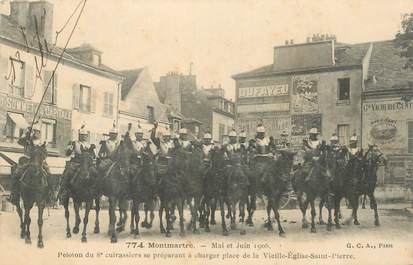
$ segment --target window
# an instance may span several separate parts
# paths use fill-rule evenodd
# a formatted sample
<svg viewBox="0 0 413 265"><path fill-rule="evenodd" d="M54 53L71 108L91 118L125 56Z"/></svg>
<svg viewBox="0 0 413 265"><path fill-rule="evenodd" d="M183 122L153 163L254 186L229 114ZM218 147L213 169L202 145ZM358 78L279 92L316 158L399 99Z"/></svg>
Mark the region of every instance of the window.
<svg viewBox="0 0 413 265"><path fill-rule="evenodd" d="M112 117L113 115L113 93L105 92L104 95L104 115Z"/></svg>
<svg viewBox="0 0 413 265"><path fill-rule="evenodd" d="M14 96L23 97L24 95L25 75L25 63L21 61L14 58L10 58L11 64L11 73L10 80L9 93Z"/></svg>
<svg viewBox="0 0 413 265"><path fill-rule="evenodd" d="M147 106L148 112L148 121L151 123L155 122L155 117L154 108L151 106Z"/></svg>
<svg viewBox="0 0 413 265"><path fill-rule="evenodd" d="M5 129L5 134L8 142L14 142L18 140L23 134L24 130L28 127L28 124L23 115L24 114L9 112L8 111Z"/></svg>
<svg viewBox="0 0 413 265"><path fill-rule="evenodd" d="M52 71L44 71L43 86L43 92L47 89L44 99L44 102L52 104L56 104L57 95L56 94L57 77L57 73L54 74L54 76ZM48 88L47 87L48 83L49 85L49 81L52 77L53 74L53 80L50 81L50 84Z"/></svg>
<svg viewBox="0 0 413 265"><path fill-rule="evenodd" d="M350 100L350 78L340 78L342 79L338 79L338 101L346 101Z"/></svg>
<svg viewBox="0 0 413 265"><path fill-rule="evenodd" d="M41 136L43 141L46 141L47 144L52 147L55 147L56 141L56 120L44 119L42 120L41 129Z"/></svg>
<svg viewBox="0 0 413 265"><path fill-rule="evenodd" d="M80 102L79 107L81 111L90 112L91 112L91 87L82 85L80 85Z"/></svg>
<svg viewBox="0 0 413 265"><path fill-rule="evenodd" d="M408 132L408 153L413 153L413 121L409 121L407 122Z"/></svg>
<svg viewBox="0 0 413 265"><path fill-rule="evenodd" d="M341 124L343 125L338 125L337 128L338 135L337 135L339 139L339 143L341 144L348 145L349 137L349 125L345 124Z"/></svg>

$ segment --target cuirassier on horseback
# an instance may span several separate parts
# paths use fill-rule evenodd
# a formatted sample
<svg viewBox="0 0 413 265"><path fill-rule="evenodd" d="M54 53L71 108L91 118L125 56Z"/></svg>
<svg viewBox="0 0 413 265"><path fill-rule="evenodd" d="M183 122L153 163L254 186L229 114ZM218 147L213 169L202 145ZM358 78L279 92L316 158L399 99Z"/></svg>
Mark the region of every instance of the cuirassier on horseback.
<svg viewBox="0 0 413 265"><path fill-rule="evenodd" d="M99 191L97 185L97 172L95 166L95 144L90 145L88 139L88 133L83 124L79 131L79 140L71 141L66 150L66 155L71 157L70 161L67 164L61 180L59 195L59 199L65 209L65 216L67 224L66 231L66 236L71 238L71 234L69 222L69 199L72 198L76 216L75 225L72 232L76 234L79 232L79 225L81 221L79 210L82 203L85 202L85 215L82 236L82 242L87 242L86 229L88 221L88 216L94 200L96 205L96 219L94 232L99 234L99 212L100 208L99 199Z"/></svg>
<svg viewBox="0 0 413 265"><path fill-rule="evenodd" d="M38 225L39 229L37 246L42 249L44 245L42 233L43 217L43 211L46 205L47 198L50 198L51 190L50 183L48 178L51 174L48 166L46 162L47 155L46 142L41 140L40 135L41 130L39 124L35 123L32 127L27 129L25 135L17 142L24 147L24 156L19 159L18 163L12 171L12 190L10 200L16 207L21 221L21 237L25 239L26 243L31 243L30 230L30 222L31 224L30 212L35 202L38 208ZM20 197L22 198L24 207L24 218L23 220L22 211L20 207Z"/></svg>

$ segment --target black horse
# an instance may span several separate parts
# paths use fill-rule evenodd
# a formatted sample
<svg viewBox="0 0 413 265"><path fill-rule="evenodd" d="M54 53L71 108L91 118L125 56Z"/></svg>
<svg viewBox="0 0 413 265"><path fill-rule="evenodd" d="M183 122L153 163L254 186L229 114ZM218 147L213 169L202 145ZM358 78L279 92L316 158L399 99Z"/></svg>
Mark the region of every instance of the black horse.
<svg viewBox="0 0 413 265"><path fill-rule="evenodd" d="M79 166L72 176L67 188L68 188L69 195L64 199L63 204L65 211L65 216L67 224L66 231L66 237L71 237L71 234L69 222L69 204L70 196L73 200L75 213L76 216L75 225L72 232L76 234L79 232L79 225L81 221L79 213L79 209L82 203L85 202L85 213L83 223L82 242L87 242L86 231L89 214L93 204L93 200L95 200L96 219L95 224L94 232L99 234L99 214L100 206L99 193L97 187L97 179L96 170L94 164L95 153L94 152L95 146L93 145L88 149L82 149L82 153L79 160L80 162Z"/></svg>
<svg viewBox="0 0 413 265"><path fill-rule="evenodd" d="M21 226L21 235L25 237L25 241L27 244L31 244L30 224L31 224L30 212L36 202L38 209L38 237L37 246L42 249L44 246L42 231L43 223L43 213L49 194L48 176L43 167L47 156L46 144L39 146L33 146L28 166L21 176L19 180L21 199L22 197L24 208L24 220ZM20 207L17 202L18 213L21 214Z"/></svg>

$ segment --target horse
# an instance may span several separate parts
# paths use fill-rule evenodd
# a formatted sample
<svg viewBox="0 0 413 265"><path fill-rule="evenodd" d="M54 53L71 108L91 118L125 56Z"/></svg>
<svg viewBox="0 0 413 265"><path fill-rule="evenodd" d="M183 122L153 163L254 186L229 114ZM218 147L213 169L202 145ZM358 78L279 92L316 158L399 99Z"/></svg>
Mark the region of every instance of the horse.
<svg viewBox="0 0 413 265"><path fill-rule="evenodd" d="M358 220L357 213L359 205L359 198L363 195L368 195L370 202L370 208L374 210L374 225L379 226L380 224L376 200L374 194L377 183L377 175L378 165L382 162L386 162L381 153L377 153L371 145L364 156L361 154L351 158L349 164L347 172L346 190L352 209L352 218L354 218L354 225L359 225L360 224Z"/></svg>
<svg viewBox="0 0 413 265"><path fill-rule="evenodd" d="M249 180L247 176L241 163L241 158L235 152L231 159L231 164L227 171L226 182L225 202L226 202L228 208L228 212L230 217L231 229L232 230L236 229L236 225L235 221L236 217L236 206L238 203L240 213L239 217L240 217L239 221L241 224L240 234L245 236L246 232L244 227L245 215L245 207L247 203L248 198L248 194Z"/></svg>
<svg viewBox="0 0 413 265"><path fill-rule="evenodd" d="M199 220L200 224L205 220L201 221L199 213L204 213L201 209L201 202L203 195L204 167L202 145L198 142L193 143L193 149L191 153L187 156L188 161L188 165L187 170L184 175L185 180L184 183L185 197L188 204L190 208L191 214L191 220L188 226L188 230L192 230L194 234L199 234L199 230L197 228L197 223Z"/></svg>
<svg viewBox="0 0 413 265"><path fill-rule="evenodd" d="M156 181L155 166L155 158L150 149L146 147L142 154L140 159L134 158L134 162L132 167L131 192L130 196L132 200L131 215L131 221L130 225L131 233L135 237L139 237L139 223L140 219L139 210L139 204L143 203L145 207L145 221L141 223L142 227L151 228L154 217L153 212L153 205ZM152 210L151 215L151 219L149 223L147 220L147 212Z"/></svg>
<svg viewBox="0 0 413 265"><path fill-rule="evenodd" d="M185 175L188 165L187 152L180 146L178 141L174 140L174 148L172 151L172 156L167 158L163 157L158 157L157 169L160 183L159 186L159 194L161 202L159 213L160 221L160 227L161 233L165 233L166 237L171 237L171 232L175 218L174 211L178 207L180 228L180 236L185 236L184 217L183 211L185 198L184 187ZM165 230L162 219L163 213L165 209L167 225Z"/></svg>
<svg viewBox="0 0 413 265"><path fill-rule="evenodd" d="M326 150L325 156L326 162L327 167L331 175L330 188L331 195L333 196L333 202L332 207L328 207L328 217L327 230L330 231L333 225L332 220L332 215L331 213L333 207L334 209L334 220L336 229L340 229L341 227L339 219L340 219L340 203L342 198L346 197L345 186L345 178L347 163L347 157L348 153L346 148L333 149L330 145ZM322 199L320 202L319 211L319 224L324 224L322 217L322 210L325 200Z"/></svg>
<svg viewBox="0 0 413 265"><path fill-rule="evenodd" d="M322 151L323 154L319 157L315 157L309 154L306 155L304 166L299 167L294 174L293 181L297 191L297 197L303 217L302 218L302 228L308 228L308 222L306 218L306 213L309 203L311 207L311 232L316 234L315 219L316 214L315 205L315 200L318 196L322 200L326 201L328 208L332 207L332 200L330 192L330 172L326 169L327 165L324 151Z"/></svg>
<svg viewBox="0 0 413 265"><path fill-rule="evenodd" d="M99 219L98 219L100 208L100 202L97 187L96 171L94 165L94 160L95 154L94 152L95 146L92 144L90 148L84 149L81 146L80 164L68 184L68 191L69 195L64 199L63 204L65 211L66 225L66 237L71 237L71 234L69 222L69 200L72 196L76 218L75 225L72 232L76 234L79 232L79 225L81 221L79 213L79 209L82 203L85 202L85 212L83 222L83 228L81 242L87 242L87 235L86 230L88 222L89 214L93 204L93 200L95 200L96 208L96 218L94 232L99 234Z"/></svg>
<svg viewBox="0 0 413 265"><path fill-rule="evenodd" d="M133 152L125 143L123 139L119 145L113 156L115 162L111 162L109 168L103 167L98 167L98 171L100 176L98 180L100 190L109 200L109 218L110 220L108 233L111 238L111 243L116 243L117 239L116 232L120 232L123 231L126 223L126 212L127 200L129 191L131 162L133 156ZM120 221L118 226L115 231L116 215L115 211L118 205L121 212L123 212L123 216Z"/></svg>
<svg viewBox="0 0 413 265"><path fill-rule="evenodd" d="M21 235L24 235L26 244L31 244L30 229L31 220L30 216L30 212L33 207L34 203L36 203L38 210L38 235L37 248L43 248L44 246L42 231L43 221L43 213L49 193L49 187L47 178L47 174L43 168L43 164L47 157L47 152L45 142L42 146L33 146L32 148L31 157L28 162L28 166L19 179L21 197L23 201L24 209L24 220L22 225L21 223Z"/></svg>
<svg viewBox="0 0 413 265"><path fill-rule="evenodd" d="M225 236L230 235L225 224L225 219L224 200L226 193L226 185L227 185L225 172L226 166L224 151L218 147L214 147L211 151L211 159L209 168L205 171L204 188L204 198L203 202L205 214L205 221L204 223L206 232L210 232L209 224L215 224L215 211L218 202L220 207L221 213L222 226L223 232L221 233Z"/></svg>

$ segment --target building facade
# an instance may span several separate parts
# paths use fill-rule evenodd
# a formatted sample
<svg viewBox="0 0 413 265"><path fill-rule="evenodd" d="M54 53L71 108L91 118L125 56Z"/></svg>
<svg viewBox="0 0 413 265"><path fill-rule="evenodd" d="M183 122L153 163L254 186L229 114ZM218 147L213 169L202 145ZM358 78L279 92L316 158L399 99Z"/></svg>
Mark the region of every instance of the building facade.
<svg viewBox="0 0 413 265"><path fill-rule="evenodd" d="M291 45L279 46L274 48L274 63L249 72L233 75L236 82L236 121L238 130L245 130L249 137L254 137L257 124L263 123L269 135L277 139L283 131L289 133L292 146L300 146L312 127L318 128L322 138L329 139L333 133L337 133L342 143L346 143L353 133L361 135L361 97L363 82L363 63L369 52L370 44L353 45L349 46L335 43L335 39Z"/></svg>
<svg viewBox="0 0 413 265"><path fill-rule="evenodd" d="M156 121L165 127L169 127L169 121L167 115L167 106L160 102L152 80L151 76L147 67L142 68L122 71L120 72L126 77L122 84L122 93L119 111L119 126L121 134L124 134L127 130L129 122L131 123L135 131L138 125L144 130L144 137L149 139L150 135L150 131L153 127L154 122Z"/></svg>
<svg viewBox="0 0 413 265"><path fill-rule="evenodd" d="M64 149L71 140L76 139L81 125L84 124L90 135L90 142L97 144L103 136L112 126L113 122L117 120L118 101L120 92L120 84L124 78L121 74L102 64L101 52L88 45L66 50L65 52L52 44L53 7L50 3L43 1L30 2L26 1L15 1L11 3L11 10L10 15L0 14L0 127L0 152L15 161L23 154L23 148L16 143L31 123L44 93L44 98L36 119L41 125L41 137L48 145L49 156L48 160L52 173L61 174L65 166ZM9 175L10 171L10 165L2 161L0 167L3 174ZM38 17L37 21L42 21L37 25L38 33L32 31L35 21L32 17ZM53 71L62 53L62 59L53 75Z"/></svg>

